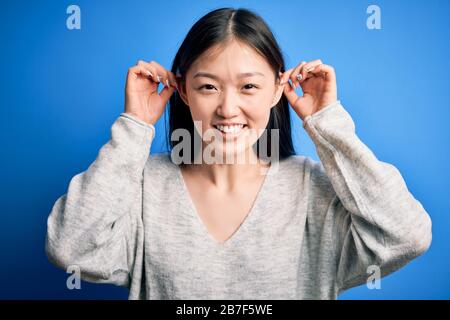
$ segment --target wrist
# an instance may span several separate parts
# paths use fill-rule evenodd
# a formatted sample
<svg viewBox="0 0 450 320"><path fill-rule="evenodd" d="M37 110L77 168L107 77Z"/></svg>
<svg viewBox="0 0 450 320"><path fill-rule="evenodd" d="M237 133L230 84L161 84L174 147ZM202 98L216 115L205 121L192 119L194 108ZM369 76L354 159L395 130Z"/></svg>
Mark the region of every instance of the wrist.
<svg viewBox="0 0 450 320"><path fill-rule="evenodd" d="M125 114L137 122L142 123L140 124L146 125L155 126L156 122L157 121L152 120L137 114L132 112L126 111Z"/></svg>

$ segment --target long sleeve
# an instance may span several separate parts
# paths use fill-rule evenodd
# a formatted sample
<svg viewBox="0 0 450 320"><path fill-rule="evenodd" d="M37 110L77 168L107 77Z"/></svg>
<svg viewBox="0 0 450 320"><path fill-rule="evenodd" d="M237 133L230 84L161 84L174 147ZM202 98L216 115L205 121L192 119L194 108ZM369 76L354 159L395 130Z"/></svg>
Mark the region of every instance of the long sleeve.
<svg viewBox="0 0 450 320"><path fill-rule="evenodd" d="M50 261L55 265L65 270L71 265L78 266L83 280L99 283L110 283L127 287L131 286L130 273L142 272L143 231L142 218L142 183L144 166L149 156L150 147L155 134L155 127L123 112L111 126L111 139L102 146L95 160L86 171L76 175L71 179L67 192L56 201L47 220L46 253Z"/></svg>
<svg viewBox="0 0 450 320"><path fill-rule="evenodd" d="M327 225L322 228L327 235L323 236L322 245L325 243L331 247L332 257L322 257L322 261L332 261L336 290L340 292L352 287L366 283L369 276L367 268L372 265L379 267L382 277L393 272L428 250L432 239L432 224L429 215L409 191L398 169L392 165L378 160L372 152L356 135L354 122L338 100L304 119L303 126L315 144L321 163L317 162L312 166L311 173L316 181L329 181L330 186L322 190L332 190L327 207L326 218L321 221Z"/></svg>

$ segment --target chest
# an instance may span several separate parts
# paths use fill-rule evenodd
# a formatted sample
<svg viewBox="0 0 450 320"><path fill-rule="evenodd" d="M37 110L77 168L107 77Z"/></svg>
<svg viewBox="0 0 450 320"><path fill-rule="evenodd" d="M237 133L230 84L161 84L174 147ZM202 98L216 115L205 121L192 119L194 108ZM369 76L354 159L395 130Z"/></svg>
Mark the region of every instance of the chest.
<svg viewBox="0 0 450 320"><path fill-rule="evenodd" d="M241 188L232 192L225 192L203 185L194 179L186 176L185 181L189 195L195 208L195 212L201 223L213 239L220 243L224 242L228 239L239 229L251 212L262 185L262 181L256 181L253 183L247 184Z"/></svg>
<svg viewBox="0 0 450 320"><path fill-rule="evenodd" d="M164 296L174 296L184 298L194 298L214 297L219 298L265 298L277 296L284 298L293 298L297 292L297 277L299 273L299 262L305 264L308 260L300 258L303 234L304 218L302 214L304 207L298 205L307 203L299 197L294 197L287 190L294 187L286 183L281 184L284 189L279 189L275 179L259 181L253 185L247 185L240 191L229 193L212 190L199 183L198 177L194 177L193 184L190 177L178 175L156 185L150 175L144 182L143 205L145 265L150 293L164 292Z"/></svg>

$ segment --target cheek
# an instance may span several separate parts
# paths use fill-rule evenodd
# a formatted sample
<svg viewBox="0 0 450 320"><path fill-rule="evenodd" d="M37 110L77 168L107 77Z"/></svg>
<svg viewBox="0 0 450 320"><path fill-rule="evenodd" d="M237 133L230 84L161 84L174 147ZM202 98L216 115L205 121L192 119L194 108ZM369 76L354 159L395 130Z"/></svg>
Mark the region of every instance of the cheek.
<svg viewBox="0 0 450 320"><path fill-rule="evenodd" d="M209 126L211 122L213 117L214 109L211 109L211 105L209 104L202 103L193 99L191 102L189 107L193 121L201 122L201 128L202 132L204 132L212 127ZM196 124L196 128L197 132L199 132L197 126L200 124ZM208 108L209 105L209 110Z"/></svg>
<svg viewBox="0 0 450 320"><path fill-rule="evenodd" d="M250 105L257 105L263 108L268 108L273 99L273 93L272 95L273 90L269 88L263 88L251 95L243 95L242 99L247 103Z"/></svg>
<svg viewBox="0 0 450 320"><path fill-rule="evenodd" d="M265 128L270 117L271 103L270 105L271 100L267 99L268 98L263 96L259 96L252 99L251 103L246 104L243 108L244 112L246 113L248 118L251 123L252 127L257 128L263 129Z"/></svg>

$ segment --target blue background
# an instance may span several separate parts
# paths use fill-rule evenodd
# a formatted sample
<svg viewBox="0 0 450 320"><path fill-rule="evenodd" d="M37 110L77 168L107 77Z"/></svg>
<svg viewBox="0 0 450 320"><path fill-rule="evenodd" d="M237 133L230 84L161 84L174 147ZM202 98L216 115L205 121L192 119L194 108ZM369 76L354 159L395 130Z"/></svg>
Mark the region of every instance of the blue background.
<svg viewBox="0 0 450 320"><path fill-rule="evenodd" d="M344 293L339 299L450 299L450 257L447 245L450 241L448 200L449 194L449 74L450 1L291 1L198 1L78 1L74 3L63 1L2 1L0 12L1 57L0 62L1 117L0 252L0 299L59 299L128 298L126 289L109 285L96 285L83 282L81 290L67 290L66 285L67 273L54 267L47 260L44 250L47 217L56 199L65 193L71 178L86 169L95 158L100 147L109 140L110 126L124 109L124 88L127 69L139 59L157 61L169 70L178 47L192 24L210 10L225 6L252 8L268 22L279 42L289 69L303 60L319 59L335 67L338 85L338 97L354 119L358 136L381 160L394 164L401 172L410 190L430 214L433 221L433 242L429 251L397 272L381 280L381 290L370 290L365 286L354 288ZM301 120L294 114L294 136L297 152L318 160L314 145L301 126ZM66 9L71 3L81 7L81 30L67 30L66 25ZM367 6L376 3L381 9L381 30L369 30L366 26ZM152 153L165 150L163 117L157 124L157 135L152 146Z"/></svg>

